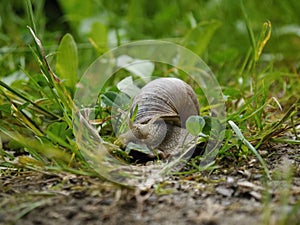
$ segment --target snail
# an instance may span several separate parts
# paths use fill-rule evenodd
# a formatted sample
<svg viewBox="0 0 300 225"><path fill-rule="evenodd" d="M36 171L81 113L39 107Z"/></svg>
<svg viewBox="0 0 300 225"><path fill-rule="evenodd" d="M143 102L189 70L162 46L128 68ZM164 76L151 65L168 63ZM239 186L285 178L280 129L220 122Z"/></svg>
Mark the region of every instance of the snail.
<svg viewBox="0 0 300 225"><path fill-rule="evenodd" d="M195 137L186 130L186 120L193 115L199 115L199 111L200 109L197 97L191 86L179 79L175 78L158 78L146 84L134 98L130 110L130 118L134 117L133 121L129 120L128 124L130 129L119 137L119 139L125 146L131 142L144 145L151 149L156 149L158 154L162 158L167 158L178 153L178 149L185 143Z"/></svg>

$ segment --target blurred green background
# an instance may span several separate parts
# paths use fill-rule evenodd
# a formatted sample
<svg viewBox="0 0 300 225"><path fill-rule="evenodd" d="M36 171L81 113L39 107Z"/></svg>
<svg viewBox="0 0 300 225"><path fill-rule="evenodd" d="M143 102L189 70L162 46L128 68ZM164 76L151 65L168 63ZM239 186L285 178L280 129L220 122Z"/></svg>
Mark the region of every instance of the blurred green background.
<svg viewBox="0 0 300 225"><path fill-rule="evenodd" d="M172 40L179 43L184 40L192 29L199 29L193 33L193 42L186 45L193 50L202 41L201 37L210 32L209 39L201 56L217 75L220 81L226 83L237 76L237 70L244 60L251 46L249 35L245 21L246 13L255 37L260 34L264 22L270 21L272 25L272 35L264 50L261 61L275 65L283 70L299 70L300 62L300 1L296 0L283 1L279 0L256 0L252 1L224 0L182 0L166 1L154 0L150 1L144 0L131 0L127 1L121 0L107 1L85 0L32 0L37 29L37 33L46 49L47 53L55 52L59 42L64 34L71 33L75 38L79 50L80 74L99 54L119 45L133 40L148 39L161 39ZM0 77L8 76L25 67L30 70L37 69L30 50L29 45L33 45L33 40L26 26L31 24L26 12L26 1L14 0L2 0L0 6ZM243 14L242 2L245 10Z"/></svg>

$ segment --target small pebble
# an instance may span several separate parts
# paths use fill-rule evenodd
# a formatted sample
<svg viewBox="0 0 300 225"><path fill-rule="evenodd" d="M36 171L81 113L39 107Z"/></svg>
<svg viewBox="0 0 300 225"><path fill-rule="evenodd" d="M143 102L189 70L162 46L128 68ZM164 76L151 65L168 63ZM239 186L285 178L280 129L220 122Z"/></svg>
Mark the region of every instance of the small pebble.
<svg viewBox="0 0 300 225"><path fill-rule="evenodd" d="M226 197L231 197L234 191L235 190L227 188L220 186L216 188L216 192Z"/></svg>
<svg viewBox="0 0 300 225"><path fill-rule="evenodd" d="M227 183L229 184L233 184L235 181L236 180L232 177L227 177Z"/></svg>

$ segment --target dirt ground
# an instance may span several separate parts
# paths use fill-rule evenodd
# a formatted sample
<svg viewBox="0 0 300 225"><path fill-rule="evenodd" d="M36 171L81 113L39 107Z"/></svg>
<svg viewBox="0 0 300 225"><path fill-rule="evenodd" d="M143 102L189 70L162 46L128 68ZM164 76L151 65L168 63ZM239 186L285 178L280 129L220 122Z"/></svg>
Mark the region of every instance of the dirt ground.
<svg viewBox="0 0 300 225"><path fill-rule="evenodd" d="M216 170L195 173L187 176L173 176L145 191L134 190L118 186L100 179L63 173L57 174L50 172L38 172L22 170L2 170L0 174L0 224L33 225L55 225L60 224L69 225L90 225L94 224L121 225L127 224L167 225L171 224L194 225L215 225L286 224L300 224L300 148L296 145L277 145L273 146L266 146L260 152L266 160L272 175L272 181L266 182L261 167L254 156L243 160L238 160L228 157L221 159Z"/></svg>

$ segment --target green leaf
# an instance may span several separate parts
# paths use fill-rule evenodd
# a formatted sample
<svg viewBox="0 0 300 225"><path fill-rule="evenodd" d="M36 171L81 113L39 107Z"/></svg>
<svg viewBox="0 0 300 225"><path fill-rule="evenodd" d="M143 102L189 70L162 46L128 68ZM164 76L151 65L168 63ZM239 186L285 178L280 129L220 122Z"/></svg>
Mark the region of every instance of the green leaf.
<svg viewBox="0 0 300 225"><path fill-rule="evenodd" d="M197 136L202 132L203 128L205 125L205 121L203 117L199 116L191 116L187 119L186 123L186 127L189 132L193 135Z"/></svg>
<svg viewBox="0 0 300 225"><path fill-rule="evenodd" d="M64 83L66 87L70 89L71 94L73 94L77 80L78 58L77 47L75 42L73 38L70 34L66 34L62 39L58 48L58 50L56 62L56 71L59 77L64 80Z"/></svg>
<svg viewBox="0 0 300 225"><path fill-rule="evenodd" d="M221 26L221 22L219 21L213 20L215 21L207 21L199 23L195 28L191 29L185 37L182 43L183 45L191 50L198 55L202 55L203 53L206 49L208 45L216 30Z"/></svg>
<svg viewBox="0 0 300 225"><path fill-rule="evenodd" d="M205 124L201 132L206 135L208 135L213 138L219 137L221 132L224 132L224 128L222 124L217 118L208 116L204 116L203 118L205 122Z"/></svg>

